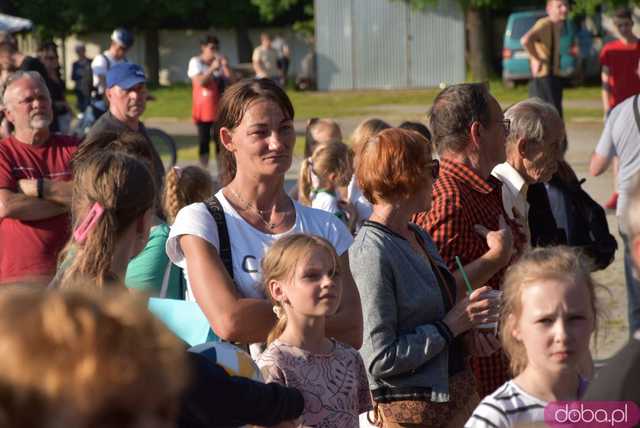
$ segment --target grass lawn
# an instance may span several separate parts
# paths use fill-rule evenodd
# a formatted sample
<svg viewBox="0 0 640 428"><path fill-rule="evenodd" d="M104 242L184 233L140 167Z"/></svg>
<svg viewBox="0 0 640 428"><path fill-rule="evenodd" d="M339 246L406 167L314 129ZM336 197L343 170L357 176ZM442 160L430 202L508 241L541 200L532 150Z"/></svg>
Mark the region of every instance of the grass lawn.
<svg viewBox="0 0 640 428"><path fill-rule="evenodd" d="M364 116L374 114L370 107L383 105L428 105L441 89L435 88L415 90L376 90L354 91L312 92L299 92L291 90L288 93L294 106L297 118L305 119L312 117L333 117ZM158 100L148 103L145 117L167 117L188 120L191 114L191 86L183 84L177 84L170 87L164 87L154 90L153 94ZM511 104L527 97L527 88L524 84L512 89L505 88L500 81L494 81L490 83L492 93L502 104ZM590 100L600 100L600 86L587 86L575 88L567 88L564 93L565 100L573 101ZM567 117L601 117L603 112L593 109L573 108L566 110Z"/></svg>
<svg viewBox="0 0 640 428"><path fill-rule="evenodd" d="M424 106L425 111L440 89L436 88L414 90L374 90L315 92L300 92L289 90L288 93L294 106L297 119L305 119L313 117L329 117L338 118L358 116L372 116L385 117L385 106ZM176 84L170 87L161 87L151 91L157 100L148 102L144 118L173 118L177 120L191 120L191 86L186 84ZM573 101L571 108L565 107L565 118L569 120L574 119L598 119L602 117L602 109L593 107L593 100L600 100L600 86L585 86L565 89L564 96L565 101ZM527 97L527 85L519 85L512 89L505 88L500 80L490 82L491 93L504 105L509 105ZM196 137L178 136L176 140L179 152L178 157L180 161L196 162L198 146ZM294 153L298 156L302 155L304 140L298 136ZM75 106L75 98L70 90L66 95L70 104ZM579 107L579 101L590 101L583 107Z"/></svg>

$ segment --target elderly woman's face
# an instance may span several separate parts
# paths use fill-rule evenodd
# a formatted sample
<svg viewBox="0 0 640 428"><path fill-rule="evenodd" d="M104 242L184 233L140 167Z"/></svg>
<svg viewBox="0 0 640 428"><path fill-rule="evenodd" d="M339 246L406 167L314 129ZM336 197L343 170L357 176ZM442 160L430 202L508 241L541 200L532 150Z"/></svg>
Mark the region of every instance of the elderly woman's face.
<svg viewBox="0 0 640 428"><path fill-rule="evenodd" d="M238 173L246 172L258 176L271 176L284 175L291 165L293 148L295 144L295 132L292 119L286 116L280 107L275 102L268 100L258 100L251 104L245 113L238 127L231 131L231 142L225 146L235 155Z"/></svg>

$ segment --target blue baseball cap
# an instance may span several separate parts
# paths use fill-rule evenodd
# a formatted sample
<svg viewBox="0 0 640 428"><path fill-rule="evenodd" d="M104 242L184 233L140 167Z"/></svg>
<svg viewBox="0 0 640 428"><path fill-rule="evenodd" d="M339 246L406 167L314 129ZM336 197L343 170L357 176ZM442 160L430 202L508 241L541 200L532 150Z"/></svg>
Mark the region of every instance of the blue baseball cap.
<svg viewBox="0 0 640 428"><path fill-rule="evenodd" d="M121 63L113 66L107 71L106 80L107 88L111 88L116 85L127 90L140 83L146 83L146 76L142 67L139 65L132 63Z"/></svg>

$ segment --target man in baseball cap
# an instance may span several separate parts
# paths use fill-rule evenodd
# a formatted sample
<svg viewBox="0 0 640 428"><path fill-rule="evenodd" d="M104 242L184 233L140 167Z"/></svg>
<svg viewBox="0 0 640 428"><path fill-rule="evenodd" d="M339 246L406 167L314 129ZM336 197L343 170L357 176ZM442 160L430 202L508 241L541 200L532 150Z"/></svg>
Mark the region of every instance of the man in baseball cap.
<svg viewBox="0 0 640 428"><path fill-rule="evenodd" d="M106 89L105 94L108 101L108 111L99 118L88 132L85 141L93 141L99 138L105 133L117 135L126 130L139 131L150 142L145 126L140 119L145 110L148 96L145 72L140 65L126 62L114 65L106 74ZM162 183L164 169L161 159L151 144L154 155L154 166L158 175L158 184Z"/></svg>
<svg viewBox="0 0 640 428"><path fill-rule="evenodd" d="M117 28L112 33L110 39L111 39L109 48L94 58L91 65L93 76L93 85L96 90L96 98L101 101L105 92L106 86L105 80L107 72L113 67L122 63L127 63L126 53L130 49L134 42L133 34L128 30L124 28Z"/></svg>

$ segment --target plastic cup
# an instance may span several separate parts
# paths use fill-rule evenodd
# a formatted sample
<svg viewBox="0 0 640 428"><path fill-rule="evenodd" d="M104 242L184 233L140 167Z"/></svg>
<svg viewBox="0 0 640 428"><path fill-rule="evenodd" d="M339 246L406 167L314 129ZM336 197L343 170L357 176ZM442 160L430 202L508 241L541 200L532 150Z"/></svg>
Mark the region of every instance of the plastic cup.
<svg viewBox="0 0 640 428"><path fill-rule="evenodd" d="M488 333L492 334L497 335L498 325L498 321L493 322L480 324L475 328L484 333ZM502 297L502 291L493 289L487 292L486 295L489 299L499 301Z"/></svg>

